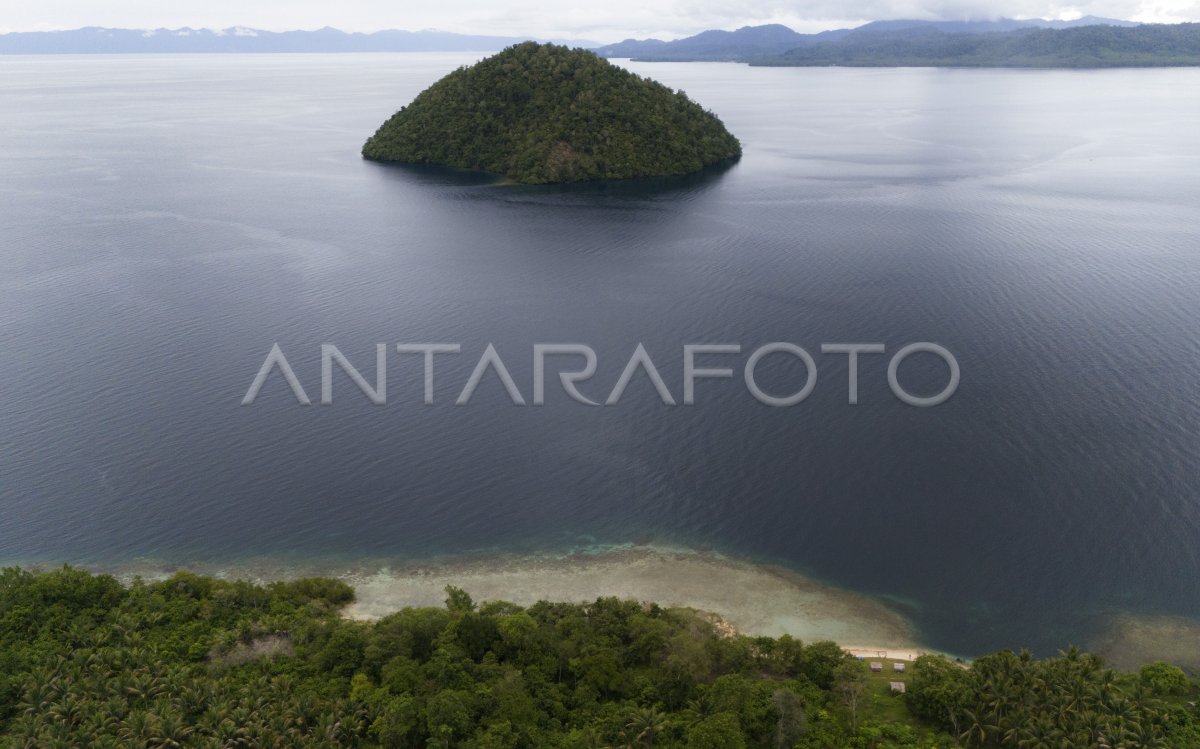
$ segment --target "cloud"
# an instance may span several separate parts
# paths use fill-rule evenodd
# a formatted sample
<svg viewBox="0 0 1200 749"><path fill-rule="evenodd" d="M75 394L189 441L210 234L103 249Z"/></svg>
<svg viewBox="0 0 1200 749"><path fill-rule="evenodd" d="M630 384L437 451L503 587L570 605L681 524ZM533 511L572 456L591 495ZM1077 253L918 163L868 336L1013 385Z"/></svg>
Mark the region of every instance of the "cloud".
<svg viewBox="0 0 1200 749"><path fill-rule="evenodd" d="M177 27L228 28L238 26L279 30L333 26L348 30L367 31L389 28L417 29L432 28L470 33L587 38L608 42L632 36L672 38L710 28L734 28L745 25L778 22L805 32L856 24L870 20L908 18L958 20L1009 17L1075 18L1085 14L1163 22L1200 20L1200 0L834 0L607 0L600 2L525 0L443 0L437 4L404 0L294 0L284 3L262 0L40 0L36 3L11 3L0 19L8 29L75 28L88 25L140 28Z"/></svg>

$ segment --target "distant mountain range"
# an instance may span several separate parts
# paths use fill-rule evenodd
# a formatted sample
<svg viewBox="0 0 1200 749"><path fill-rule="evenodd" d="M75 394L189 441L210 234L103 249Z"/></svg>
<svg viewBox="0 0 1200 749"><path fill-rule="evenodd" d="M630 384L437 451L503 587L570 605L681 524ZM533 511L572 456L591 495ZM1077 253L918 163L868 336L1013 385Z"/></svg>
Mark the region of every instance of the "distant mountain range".
<svg viewBox="0 0 1200 749"><path fill-rule="evenodd" d="M948 33L935 28L904 29L881 31L796 47L784 53L747 60L752 65L793 66L922 67L1009 67L1070 68L1200 66L1200 24L1185 24L1120 27L1097 25L1058 29L1026 28L996 33Z"/></svg>
<svg viewBox="0 0 1200 749"><path fill-rule="evenodd" d="M487 52L500 50L529 39L522 37L467 35L433 30L415 31L390 30L367 33L346 32L328 27L312 31L276 32L240 27L218 30L185 28L145 30L89 27L68 31L0 33L0 54L175 53L253 53L471 51ZM596 47L595 41L569 40L552 40L573 47Z"/></svg>
<svg viewBox="0 0 1200 749"><path fill-rule="evenodd" d="M851 33L851 29L832 30L814 34L799 34L783 24L742 27L734 31L712 30L674 41L664 41L656 39L638 40L629 39L615 44L598 47L594 51L605 57L660 61L741 61L784 53L801 46L839 39Z"/></svg>
<svg viewBox="0 0 1200 749"><path fill-rule="evenodd" d="M674 41L630 40L601 46L584 40L551 40L570 46L591 48L602 56L650 61L736 61L756 65L801 66L835 65L860 66L1090 67L1200 65L1200 24L1152 25L1090 16L1071 21L1024 20L960 21L889 20L872 22L856 28L803 34L779 24L746 27L731 31L712 30ZM315 31L273 32L240 27L217 30L182 28L145 31L91 27L69 31L21 32L0 35L0 54L375 52L495 52L526 40L520 37L468 35L432 30L354 33L326 27Z"/></svg>
<svg viewBox="0 0 1200 749"><path fill-rule="evenodd" d="M802 34L780 24L744 27L733 31L706 31L690 37L672 41L629 39L616 44L600 46L594 50L603 56L651 61L751 61L781 55L796 49L842 42L858 38L869 38L879 34L908 34L933 31L945 34L979 34L1004 33L1024 29L1063 29L1092 26L1134 27L1140 25L1134 22L1090 16L1070 21L1000 19L991 21L937 21L903 20L875 21L856 28L834 30L811 34Z"/></svg>

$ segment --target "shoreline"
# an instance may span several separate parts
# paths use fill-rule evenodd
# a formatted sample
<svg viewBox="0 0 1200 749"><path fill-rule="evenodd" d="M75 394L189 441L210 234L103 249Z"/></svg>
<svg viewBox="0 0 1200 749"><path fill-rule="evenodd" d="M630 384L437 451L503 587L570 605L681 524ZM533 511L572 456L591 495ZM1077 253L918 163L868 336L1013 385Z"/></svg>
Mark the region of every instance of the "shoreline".
<svg viewBox="0 0 1200 749"><path fill-rule="evenodd" d="M835 588L797 574L708 552L635 546L558 557L539 555L497 560L445 561L407 570L386 568L345 578L360 593L357 601L345 610L348 617L371 620L407 605L441 605L446 584L460 587L479 600L505 600L527 606L540 600L583 602L609 596L655 603L665 607L694 609L716 616L741 634L778 636L788 634L806 641L867 642L889 649L919 649L911 623L894 610L867 596Z"/></svg>
<svg viewBox="0 0 1200 749"><path fill-rule="evenodd" d="M540 600L585 603L600 597L613 597L693 610L709 617L720 635L779 636L786 634L806 642L831 640L853 655L866 659L911 661L923 654L958 655L921 643L914 623L895 605L885 599L843 589L781 565L728 556L717 551L676 546L634 543L538 552L484 551L411 558L373 556L364 558L259 556L216 562L172 562L143 558L122 562L79 563L72 566L112 575L126 585L137 577L156 582L183 570L226 580L242 579L260 584L303 577L330 577L353 586L357 600L343 609L343 617L372 622L406 607L443 607L447 584L462 588L478 602L503 600L527 607ZM1200 638L1200 621L1174 616L1110 611L1105 625L1084 646L1125 671L1156 660L1164 660L1200 672L1200 657L1185 645ZM48 571L62 565L44 561L3 563Z"/></svg>
<svg viewBox="0 0 1200 749"><path fill-rule="evenodd" d="M243 579L261 583L297 577L318 576L338 578L354 587L357 599L342 612L348 618L371 622L405 607L444 606L445 585L460 587L478 601L502 600L526 606L540 601L587 602L603 596L657 603L666 608L689 608L711 615L738 634L774 636L790 635L803 641L833 640L848 650L890 654L891 658L909 660L930 650L917 641L914 625L905 616L878 599L823 583L790 569L733 558L715 552L663 546L624 545L564 553L451 555L419 559L308 560L290 563L277 558L247 559L228 564L165 565L147 559L98 569L128 583L138 576L150 580L163 579L182 569L223 579Z"/></svg>
<svg viewBox="0 0 1200 749"><path fill-rule="evenodd" d="M1200 621L1170 614L1138 614L1126 612L1118 612L1110 615L1107 626L1086 645L1087 649L1104 654L1109 665L1124 670L1133 670L1144 664L1161 660L1181 667L1194 673L1200 673L1200 655L1195 644L1200 641Z"/></svg>

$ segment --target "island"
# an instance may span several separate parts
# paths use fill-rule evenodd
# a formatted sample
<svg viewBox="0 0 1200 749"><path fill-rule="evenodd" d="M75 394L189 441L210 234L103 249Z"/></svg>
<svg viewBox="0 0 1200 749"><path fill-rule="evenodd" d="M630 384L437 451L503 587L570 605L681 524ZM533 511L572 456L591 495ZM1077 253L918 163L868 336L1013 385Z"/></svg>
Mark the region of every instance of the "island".
<svg viewBox="0 0 1200 749"><path fill-rule="evenodd" d="M494 172L522 184L539 184L683 175L741 157L741 145L716 116L702 108L685 94L613 65L590 51L528 41L509 48L474 65L462 67L433 84L385 122L361 149L364 159L445 166Z"/></svg>

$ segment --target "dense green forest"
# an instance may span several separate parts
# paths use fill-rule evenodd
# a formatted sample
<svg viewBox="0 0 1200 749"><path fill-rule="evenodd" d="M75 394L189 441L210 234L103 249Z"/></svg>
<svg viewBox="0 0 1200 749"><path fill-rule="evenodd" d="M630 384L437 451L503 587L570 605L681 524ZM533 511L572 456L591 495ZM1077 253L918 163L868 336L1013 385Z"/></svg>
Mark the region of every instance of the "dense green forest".
<svg viewBox="0 0 1200 749"><path fill-rule="evenodd" d="M1007 651L979 659L969 668L941 657L923 656L904 674L876 674L831 643L721 635L698 613L606 598L584 605L542 602L526 608L498 601L477 606L464 591L448 587L445 608L406 609L371 624L344 619L338 612L355 594L338 580L305 579L262 586L180 573L165 581L124 586L111 577L67 568L47 573L8 569L0 573L0 747L164 747L458 747L479 749L636 747L866 749L968 746L1042 749L1200 747L1200 717L1194 705L1197 688L1179 669L1163 664L1148 665L1138 674L1113 673L1092 656L1072 650L1045 661ZM888 680L904 679L908 694L891 695Z"/></svg>
<svg viewBox="0 0 1200 749"><path fill-rule="evenodd" d="M794 49L784 54L752 61L751 65L802 66L952 66L975 67L1069 67L1090 68L1144 66L1200 66L1200 23L1172 25L1146 25L1131 27L1097 25L1063 29L1024 29L998 33L949 33L933 28L922 28L850 34L836 40Z"/></svg>
<svg viewBox="0 0 1200 749"><path fill-rule="evenodd" d="M450 166L495 172L526 184L686 174L740 156L740 145L717 118L679 92L615 66L588 51L530 42L511 47L472 66L461 68L435 83L383 124L362 148L367 159Z"/></svg>

